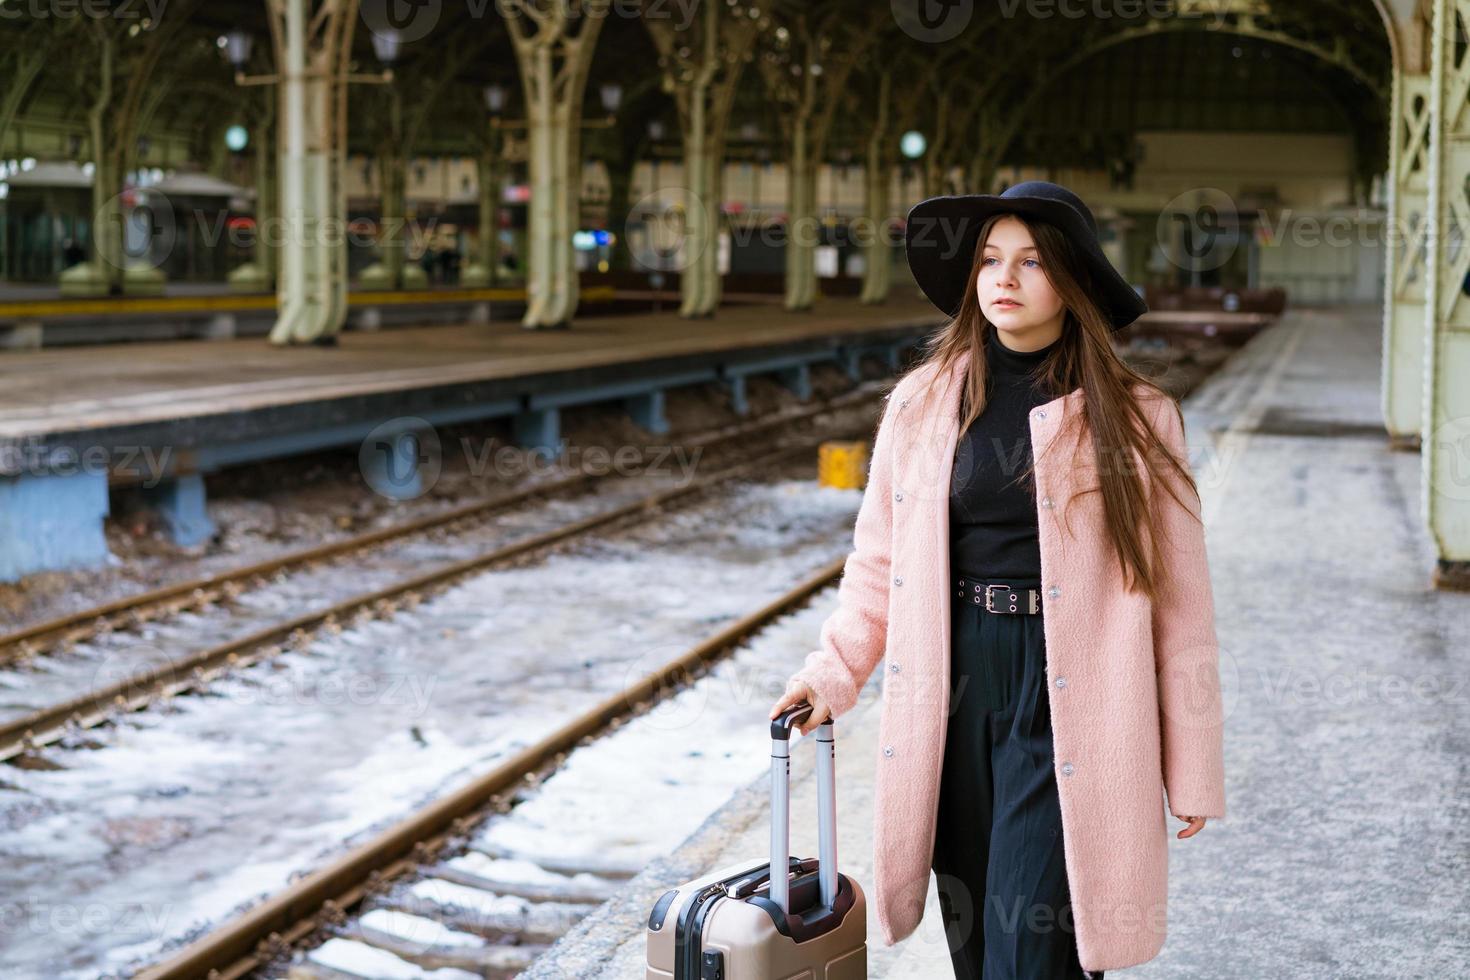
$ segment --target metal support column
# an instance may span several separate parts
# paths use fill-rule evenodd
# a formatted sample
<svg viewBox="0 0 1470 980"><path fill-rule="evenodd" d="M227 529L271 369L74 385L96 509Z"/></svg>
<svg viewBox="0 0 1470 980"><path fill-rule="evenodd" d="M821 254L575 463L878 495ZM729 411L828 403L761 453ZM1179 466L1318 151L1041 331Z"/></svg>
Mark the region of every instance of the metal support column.
<svg viewBox="0 0 1470 980"><path fill-rule="evenodd" d="M1427 314L1425 318L1424 392L1421 447L1423 512L1438 555L1435 586L1470 589L1470 384L1470 308L1464 288L1470 268L1470 111L1470 47L1463 43L1470 20L1470 0L1434 0L1432 28L1432 77L1429 131L1429 202Z"/></svg>
<svg viewBox="0 0 1470 980"><path fill-rule="evenodd" d="M345 183L342 172L346 129L346 68L357 11L356 0L328 0L333 9L311 12L308 0L270 0L270 13L278 63L281 67L279 165L280 216L286 231L280 254L277 321L269 337L274 344L320 341L336 335L346 319L346 288Z"/></svg>
<svg viewBox="0 0 1470 980"><path fill-rule="evenodd" d="M1384 425L1395 445L1417 449L1422 418L1426 271L1425 264L1426 232L1428 228L1429 169L1430 75L1395 71L1390 140L1389 196L1385 248L1386 272L1381 394Z"/></svg>

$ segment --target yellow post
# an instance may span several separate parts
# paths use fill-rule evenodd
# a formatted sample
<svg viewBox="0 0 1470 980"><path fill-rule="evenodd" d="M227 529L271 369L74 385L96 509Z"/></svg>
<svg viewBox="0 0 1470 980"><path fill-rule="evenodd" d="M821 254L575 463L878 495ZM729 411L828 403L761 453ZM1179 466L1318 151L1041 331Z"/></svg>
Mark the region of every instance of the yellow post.
<svg viewBox="0 0 1470 980"><path fill-rule="evenodd" d="M860 489L864 488L868 465L868 444L862 441L827 441L819 445L818 475L819 485L841 489Z"/></svg>

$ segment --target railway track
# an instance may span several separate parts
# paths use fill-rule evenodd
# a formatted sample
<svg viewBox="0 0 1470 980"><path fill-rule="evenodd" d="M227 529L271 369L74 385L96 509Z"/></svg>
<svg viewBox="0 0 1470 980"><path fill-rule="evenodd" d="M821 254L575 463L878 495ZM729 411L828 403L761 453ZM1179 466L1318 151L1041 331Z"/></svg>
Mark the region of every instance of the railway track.
<svg viewBox="0 0 1470 980"><path fill-rule="evenodd" d="M581 473L527 487L384 528L289 553L216 574L197 577L38 622L0 635L0 668L26 662L56 646L81 642L100 634L125 629L135 630L161 618L221 600L231 600L284 572L343 558L373 547L486 518L535 499L585 491L627 479L622 475ZM793 411L721 428L689 438L684 444L690 450L702 451L731 444L831 412L858 407L879 399L883 385L868 382L853 390Z"/></svg>
<svg viewBox="0 0 1470 980"><path fill-rule="evenodd" d="M504 510L503 500L460 509L467 521L440 515L370 535L332 546L331 557L356 554L351 576L343 576L340 566L300 554L275 561L278 587L237 594L229 604L211 604L196 614L182 614L179 625L151 621L125 636L105 631L112 648L92 657L67 657L26 689L37 705L0 717L0 759L28 765L39 750L168 697L203 687L224 672L308 643L319 630L333 631L419 603L426 593L443 588L464 576L540 553L594 531L640 518L720 483L812 450L811 442L699 477L684 486L636 495L612 507L579 505L571 516L547 530L520 528L508 543L505 524L489 526L482 520L488 510ZM877 393L864 392L793 414L714 435L710 442L745 438L802 418L864 403ZM454 539L429 547L412 536L453 527ZM633 489L634 480L621 478L610 483ZM302 570L319 565L315 578ZM388 550L383 543L398 543L400 550Z"/></svg>
<svg viewBox="0 0 1470 980"><path fill-rule="evenodd" d="M414 966L440 977L512 977L641 869L649 852L575 857L525 853L493 844L482 832L495 817L510 814L574 754L693 685L732 650L840 579L845 558L833 561L763 608L726 627L667 664L607 698L456 791L434 802L135 976L149 980L205 977L222 980L252 976L288 977L292 980L360 980L363 976L398 975ZM646 842L655 852L669 848L669 840ZM352 952L333 952L333 944L352 942ZM312 956L298 956L301 948L316 950Z"/></svg>

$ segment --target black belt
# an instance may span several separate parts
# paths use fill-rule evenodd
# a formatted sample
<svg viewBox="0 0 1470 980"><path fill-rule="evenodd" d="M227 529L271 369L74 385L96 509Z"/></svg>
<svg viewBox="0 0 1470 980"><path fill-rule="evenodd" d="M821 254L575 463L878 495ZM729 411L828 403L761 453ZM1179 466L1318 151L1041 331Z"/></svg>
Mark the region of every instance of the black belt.
<svg viewBox="0 0 1470 980"><path fill-rule="evenodd" d="M992 613L1005 614L1038 614L1041 610L1041 587L1018 587L1003 583L989 583L970 577L957 577L957 597L963 600L968 598L970 602Z"/></svg>

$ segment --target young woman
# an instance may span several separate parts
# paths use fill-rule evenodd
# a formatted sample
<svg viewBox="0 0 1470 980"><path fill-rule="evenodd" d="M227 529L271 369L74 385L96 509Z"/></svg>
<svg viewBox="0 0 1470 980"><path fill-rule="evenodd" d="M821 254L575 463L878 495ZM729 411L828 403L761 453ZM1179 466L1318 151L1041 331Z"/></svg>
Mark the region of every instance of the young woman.
<svg viewBox="0 0 1470 980"><path fill-rule="evenodd" d="M906 938L920 923L933 870L956 978L1090 978L1153 958L1164 943L1167 875L1165 808L1190 825L1177 835L1187 839L1224 812L1222 714L1213 605L1198 499L1175 402L1115 356L1110 337L1147 308L1101 252L1094 216L1075 194L1053 183L1031 180L999 194L931 198L909 212L907 257L921 290L952 319L927 343L924 359L895 385L880 423L836 612L822 625L820 646L790 680L771 717L800 700L814 706L802 733L851 709L879 659L886 655L877 760L874 906L887 944Z"/></svg>

